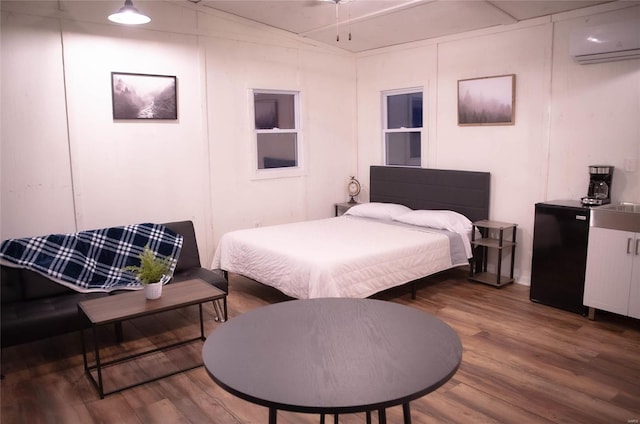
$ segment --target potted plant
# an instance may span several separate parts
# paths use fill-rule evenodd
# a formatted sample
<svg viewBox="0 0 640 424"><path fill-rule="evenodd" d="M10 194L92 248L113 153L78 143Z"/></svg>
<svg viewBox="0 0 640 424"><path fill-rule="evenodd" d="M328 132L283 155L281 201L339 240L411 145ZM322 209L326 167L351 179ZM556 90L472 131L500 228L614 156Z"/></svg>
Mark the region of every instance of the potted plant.
<svg viewBox="0 0 640 424"><path fill-rule="evenodd" d="M147 244L143 249L139 256L140 260L140 265L133 265L124 267L123 270L133 273L138 281L144 286L146 299L156 299L160 297L162 292L162 286L167 278L172 262L170 258L165 258L157 257Z"/></svg>

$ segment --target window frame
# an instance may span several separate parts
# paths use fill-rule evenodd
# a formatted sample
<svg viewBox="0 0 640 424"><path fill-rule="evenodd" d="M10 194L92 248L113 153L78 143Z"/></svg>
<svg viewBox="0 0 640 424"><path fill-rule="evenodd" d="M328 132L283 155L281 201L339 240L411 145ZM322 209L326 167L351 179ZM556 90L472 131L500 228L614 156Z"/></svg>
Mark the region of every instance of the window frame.
<svg viewBox="0 0 640 424"><path fill-rule="evenodd" d="M304 175L303 146L302 140L301 115L300 108L301 102L300 98L302 93L298 90L278 89L262 89L254 88L249 90L250 116L252 136L253 166L254 179L262 179L299 176ZM255 102L255 94L268 94L293 95L294 121L294 128L290 129L282 129L278 128L266 129L256 129ZM268 168L259 169L258 140L259 134L296 134L295 140L295 150L296 166Z"/></svg>
<svg viewBox="0 0 640 424"><path fill-rule="evenodd" d="M422 167L424 153L424 148L423 144L425 132L425 91L424 87L417 86L408 88L385 90L381 92L382 116L382 146L383 162L385 166L393 166ZM422 94L422 127L404 127L392 129L388 128L388 97L397 95L410 94L416 94L418 93ZM420 156L410 156L410 158L418 158L420 162L416 165L407 164L401 165L392 165L387 163L387 134L396 133L416 133L420 133Z"/></svg>

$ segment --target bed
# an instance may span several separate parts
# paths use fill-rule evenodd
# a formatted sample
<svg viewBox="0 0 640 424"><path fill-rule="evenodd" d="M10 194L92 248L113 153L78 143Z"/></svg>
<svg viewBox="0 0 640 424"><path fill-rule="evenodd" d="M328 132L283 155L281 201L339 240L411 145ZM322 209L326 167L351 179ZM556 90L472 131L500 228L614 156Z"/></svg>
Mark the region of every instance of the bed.
<svg viewBox="0 0 640 424"><path fill-rule="evenodd" d="M375 166L370 167L370 202L353 207L344 216L234 231L222 235L215 253L212 267L244 276L277 289L293 298L345 297L364 298L389 288L405 284L450 268L468 264L471 253L469 240L472 221L488 219L490 174L482 172Z"/></svg>

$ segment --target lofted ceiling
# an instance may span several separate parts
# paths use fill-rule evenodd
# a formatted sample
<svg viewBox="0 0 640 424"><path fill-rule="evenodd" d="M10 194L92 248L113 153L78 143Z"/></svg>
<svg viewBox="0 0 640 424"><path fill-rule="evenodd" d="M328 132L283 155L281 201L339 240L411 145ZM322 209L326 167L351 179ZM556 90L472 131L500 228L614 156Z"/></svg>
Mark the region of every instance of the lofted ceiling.
<svg viewBox="0 0 640 424"><path fill-rule="evenodd" d="M353 52L358 52L410 42L503 25L513 24L523 20L545 16L596 5L611 1L555 0L339 0L337 5L335 0L188 0L203 6L222 11Z"/></svg>

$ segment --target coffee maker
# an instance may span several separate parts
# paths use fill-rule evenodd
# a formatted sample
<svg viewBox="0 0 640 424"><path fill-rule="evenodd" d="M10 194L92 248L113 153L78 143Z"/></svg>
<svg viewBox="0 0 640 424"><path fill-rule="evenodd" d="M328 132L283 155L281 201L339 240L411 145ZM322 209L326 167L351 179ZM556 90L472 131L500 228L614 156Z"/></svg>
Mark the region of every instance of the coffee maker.
<svg viewBox="0 0 640 424"><path fill-rule="evenodd" d="M612 179L614 167L606 165L591 165L589 168L590 179L589 183L587 196L582 198L582 205L593 206L603 205L610 203L610 198Z"/></svg>

